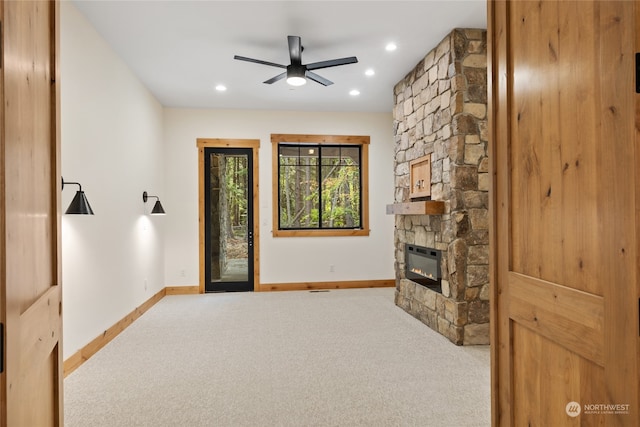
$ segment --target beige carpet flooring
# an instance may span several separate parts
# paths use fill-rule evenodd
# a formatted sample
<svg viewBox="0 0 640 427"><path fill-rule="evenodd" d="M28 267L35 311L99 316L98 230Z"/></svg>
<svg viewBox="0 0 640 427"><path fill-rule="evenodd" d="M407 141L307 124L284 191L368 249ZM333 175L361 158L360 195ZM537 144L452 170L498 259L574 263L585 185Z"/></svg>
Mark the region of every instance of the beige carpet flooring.
<svg viewBox="0 0 640 427"><path fill-rule="evenodd" d="M393 305L394 288L312 291L166 296L98 353L65 379L65 426L70 427L133 426L370 426L470 427L490 425L490 362L488 346L458 347Z"/></svg>

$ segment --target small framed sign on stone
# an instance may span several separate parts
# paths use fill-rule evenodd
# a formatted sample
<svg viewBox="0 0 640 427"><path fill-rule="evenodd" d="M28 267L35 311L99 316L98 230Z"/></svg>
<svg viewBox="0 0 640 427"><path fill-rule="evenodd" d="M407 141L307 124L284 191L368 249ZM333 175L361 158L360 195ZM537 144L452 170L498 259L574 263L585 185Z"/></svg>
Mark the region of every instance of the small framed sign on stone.
<svg viewBox="0 0 640 427"><path fill-rule="evenodd" d="M430 197L431 193L431 156L430 154L414 160L410 162L410 192L409 197L412 199Z"/></svg>

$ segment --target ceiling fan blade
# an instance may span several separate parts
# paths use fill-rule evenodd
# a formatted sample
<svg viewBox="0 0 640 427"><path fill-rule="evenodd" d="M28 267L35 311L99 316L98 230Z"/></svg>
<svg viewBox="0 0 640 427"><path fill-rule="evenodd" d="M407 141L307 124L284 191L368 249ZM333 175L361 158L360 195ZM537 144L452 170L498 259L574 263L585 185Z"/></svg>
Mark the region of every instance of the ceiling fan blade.
<svg viewBox="0 0 640 427"><path fill-rule="evenodd" d="M301 39L299 36L288 36L289 53L291 62L291 64L301 64L301 56L302 52Z"/></svg>
<svg viewBox="0 0 640 427"><path fill-rule="evenodd" d="M287 73L286 71L268 80L263 82L263 83L267 84L271 84L282 79L286 77Z"/></svg>
<svg viewBox="0 0 640 427"><path fill-rule="evenodd" d="M237 55L235 55L233 59L240 60L255 63L282 68L286 68L286 66L284 65L274 63L266 61L255 59L245 57Z"/></svg>
<svg viewBox="0 0 640 427"><path fill-rule="evenodd" d="M358 61L356 57L347 57L343 58L318 62L307 64L306 65L307 70L313 70L349 64L353 63L357 63Z"/></svg>
<svg viewBox="0 0 640 427"><path fill-rule="evenodd" d="M323 77L322 77L315 73L308 71L306 73L306 77L312 80L325 86L328 86L333 84L333 82Z"/></svg>

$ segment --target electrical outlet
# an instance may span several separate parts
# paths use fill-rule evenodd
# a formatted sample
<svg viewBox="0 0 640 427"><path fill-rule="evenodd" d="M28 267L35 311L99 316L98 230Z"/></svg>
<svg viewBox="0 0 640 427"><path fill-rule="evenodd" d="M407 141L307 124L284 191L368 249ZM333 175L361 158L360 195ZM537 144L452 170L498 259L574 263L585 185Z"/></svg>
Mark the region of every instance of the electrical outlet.
<svg viewBox="0 0 640 427"><path fill-rule="evenodd" d="M184 277L182 278L186 277L186 273L185 269L181 269L180 272L180 277Z"/></svg>
<svg viewBox="0 0 640 427"><path fill-rule="evenodd" d="M334 271L335 273L335 265L331 264L330 266L329 264L329 272L333 273Z"/></svg>

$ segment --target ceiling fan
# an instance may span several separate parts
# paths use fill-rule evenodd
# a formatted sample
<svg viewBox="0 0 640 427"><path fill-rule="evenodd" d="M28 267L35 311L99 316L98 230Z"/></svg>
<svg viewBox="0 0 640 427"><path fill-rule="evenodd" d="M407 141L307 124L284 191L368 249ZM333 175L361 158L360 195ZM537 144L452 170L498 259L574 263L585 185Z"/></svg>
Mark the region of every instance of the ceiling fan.
<svg viewBox="0 0 640 427"><path fill-rule="evenodd" d="M303 49L300 36L288 36L288 40L290 61L290 65L287 66L266 61L235 55L234 59L287 69L286 71L268 80L264 81L265 84L271 84L280 80L286 77L289 84L295 86L300 86L305 84L307 78L325 86L333 85L333 82L313 72L313 70L332 67L359 62L356 57L349 57L323 61L307 64L302 64L301 56Z"/></svg>

